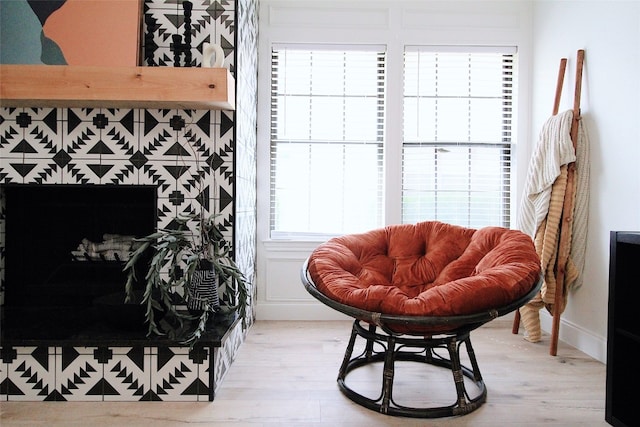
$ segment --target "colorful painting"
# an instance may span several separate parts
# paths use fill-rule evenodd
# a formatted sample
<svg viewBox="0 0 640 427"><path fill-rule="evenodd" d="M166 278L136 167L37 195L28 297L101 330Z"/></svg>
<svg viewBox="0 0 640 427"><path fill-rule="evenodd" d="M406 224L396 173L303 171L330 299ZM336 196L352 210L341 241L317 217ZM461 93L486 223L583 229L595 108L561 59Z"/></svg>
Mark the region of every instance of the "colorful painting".
<svg viewBox="0 0 640 427"><path fill-rule="evenodd" d="M5 64L91 65L110 66L136 66L139 61L139 45L141 21L141 0L0 0L0 63Z"/></svg>

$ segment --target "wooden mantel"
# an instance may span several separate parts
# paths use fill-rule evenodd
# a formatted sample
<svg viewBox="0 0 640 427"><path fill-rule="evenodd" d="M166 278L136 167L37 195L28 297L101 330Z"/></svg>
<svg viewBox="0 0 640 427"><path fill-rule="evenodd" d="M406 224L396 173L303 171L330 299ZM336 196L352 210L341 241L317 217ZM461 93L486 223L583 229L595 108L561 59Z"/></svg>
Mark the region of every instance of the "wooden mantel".
<svg viewBox="0 0 640 427"><path fill-rule="evenodd" d="M231 110L235 109L235 81L226 68L172 67L109 67L42 65L0 65L0 107L75 107L193 109L220 109Z"/></svg>

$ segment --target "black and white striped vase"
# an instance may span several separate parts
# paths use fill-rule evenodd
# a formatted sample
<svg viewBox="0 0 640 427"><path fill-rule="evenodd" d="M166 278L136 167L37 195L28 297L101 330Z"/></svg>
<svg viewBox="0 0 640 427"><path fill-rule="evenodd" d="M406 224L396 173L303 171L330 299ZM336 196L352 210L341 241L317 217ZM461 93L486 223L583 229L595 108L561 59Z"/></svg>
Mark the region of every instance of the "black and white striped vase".
<svg viewBox="0 0 640 427"><path fill-rule="evenodd" d="M219 310L220 306L218 292L218 278L212 264L209 260L203 259L200 263L199 267L195 270L187 289L188 293L187 308L193 313L201 313L208 304L210 312L215 312Z"/></svg>

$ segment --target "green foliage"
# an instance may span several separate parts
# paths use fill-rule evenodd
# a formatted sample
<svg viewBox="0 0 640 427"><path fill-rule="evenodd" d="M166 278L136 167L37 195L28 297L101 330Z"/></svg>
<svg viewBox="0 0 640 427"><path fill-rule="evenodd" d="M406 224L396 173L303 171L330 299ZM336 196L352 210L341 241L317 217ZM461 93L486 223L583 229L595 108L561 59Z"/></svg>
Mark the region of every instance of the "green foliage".
<svg viewBox="0 0 640 427"><path fill-rule="evenodd" d="M207 217L196 214L188 216L175 218L179 226L175 229L162 229L145 237L136 240L140 245L133 253L124 267L127 277L125 288L127 296L127 302L132 299L134 285L137 280L135 267L147 258L148 251L153 250L153 255L148 266L148 270L143 282L145 288L142 304L146 304L146 322L148 326L148 336L157 335L166 335L170 338L179 340L192 346L198 341L206 330L207 321L212 312L211 308L207 305L198 319L175 309L176 290L182 288L184 297L188 298L187 287L201 260L205 259L211 262L218 278L218 284L226 284L226 292L229 302L223 310L236 310L242 321L243 329L247 326L248 283L230 254L230 246L215 223L215 214ZM166 320L162 321L162 329L157 323L154 311L164 312ZM196 321L196 326L186 332L185 319ZM166 278L160 273L167 270Z"/></svg>

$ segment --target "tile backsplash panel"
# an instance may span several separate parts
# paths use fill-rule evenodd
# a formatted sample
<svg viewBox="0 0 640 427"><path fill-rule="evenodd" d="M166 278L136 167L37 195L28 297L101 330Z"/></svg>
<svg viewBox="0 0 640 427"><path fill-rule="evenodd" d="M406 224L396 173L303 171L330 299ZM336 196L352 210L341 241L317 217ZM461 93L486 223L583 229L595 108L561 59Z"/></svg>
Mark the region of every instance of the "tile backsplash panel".
<svg viewBox="0 0 640 427"><path fill-rule="evenodd" d="M158 227L166 226L176 215L204 208L208 212L217 212L227 241L242 244L234 248L238 262L253 281L255 257L255 111L257 36L257 0L195 0L191 17L192 65L199 66L202 60L202 43L209 42L220 44L225 54L225 65L236 78L239 88L236 102L245 122L237 127L235 111L156 109L52 108L0 108L0 183L116 185L155 185L158 190ZM179 347L140 347L6 346L0 350L0 400L181 400L198 401L210 399L232 362L244 338L244 331L235 326L221 345L200 355ZM144 66L172 66L174 58L171 34L185 32L182 2L178 0L145 0L142 46ZM0 304L4 287L4 203L0 197ZM247 67L241 75L235 75L238 55ZM242 35L236 34L236 22L243 22ZM145 37L149 23L154 23L154 31Z"/></svg>

